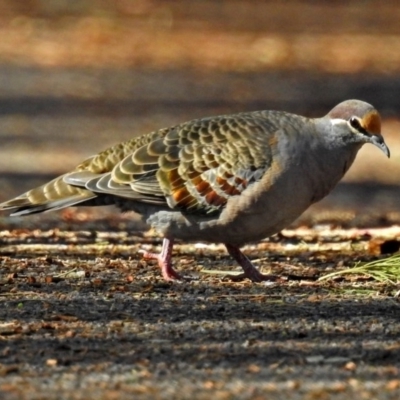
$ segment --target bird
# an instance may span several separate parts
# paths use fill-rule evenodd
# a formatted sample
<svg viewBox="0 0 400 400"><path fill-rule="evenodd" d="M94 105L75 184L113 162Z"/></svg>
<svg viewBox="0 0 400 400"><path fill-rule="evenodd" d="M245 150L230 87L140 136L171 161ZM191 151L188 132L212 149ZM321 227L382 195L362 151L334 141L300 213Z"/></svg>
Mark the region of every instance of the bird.
<svg viewBox="0 0 400 400"><path fill-rule="evenodd" d="M223 243L229 253L243 269L242 277L258 282L274 279L273 275L262 274L239 248L246 244L258 241L275 234L288 226L312 204L322 199L333 189L353 163L358 152L364 144L371 143L390 158L390 152L381 133L381 118L379 112L369 103L359 100L346 100L337 105L322 118L310 118L282 111L267 110L246 112L196 119L139 136L111 147L85 160L69 172L0 205L0 210L10 210L13 217L78 206L116 205L122 212L133 211L142 215L145 221L164 238L160 254L142 250L144 258L157 260L164 280L170 281L183 279L171 264L174 240Z"/></svg>

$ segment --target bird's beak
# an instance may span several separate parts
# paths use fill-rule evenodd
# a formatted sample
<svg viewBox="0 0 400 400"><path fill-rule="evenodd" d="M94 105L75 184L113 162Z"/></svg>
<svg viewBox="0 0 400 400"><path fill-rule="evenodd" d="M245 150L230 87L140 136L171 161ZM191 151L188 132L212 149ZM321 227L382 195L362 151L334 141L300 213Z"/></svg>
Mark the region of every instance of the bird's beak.
<svg viewBox="0 0 400 400"><path fill-rule="evenodd" d="M389 158L390 158L390 151L385 142L384 141L383 137L379 135L371 135L371 143L376 146L381 150L382 150L385 155Z"/></svg>

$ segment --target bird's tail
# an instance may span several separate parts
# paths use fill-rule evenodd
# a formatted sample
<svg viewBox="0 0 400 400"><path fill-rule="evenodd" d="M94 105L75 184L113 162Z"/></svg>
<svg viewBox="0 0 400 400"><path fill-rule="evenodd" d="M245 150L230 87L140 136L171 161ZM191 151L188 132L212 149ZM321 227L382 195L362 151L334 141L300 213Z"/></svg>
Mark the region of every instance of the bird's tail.
<svg viewBox="0 0 400 400"><path fill-rule="evenodd" d="M96 194L86 189L70 185L65 182L62 175L43 185L33 189L15 198L0 204L0 210L10 210L12 216L25 215L44 212L52 210L56 210L86 202L96 197Z"/></svg>

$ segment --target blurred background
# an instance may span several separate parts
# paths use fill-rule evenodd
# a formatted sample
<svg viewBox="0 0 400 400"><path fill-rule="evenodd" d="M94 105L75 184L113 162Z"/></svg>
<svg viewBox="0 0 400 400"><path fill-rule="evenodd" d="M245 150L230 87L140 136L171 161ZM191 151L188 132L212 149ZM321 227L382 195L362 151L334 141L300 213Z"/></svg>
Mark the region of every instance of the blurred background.
<svg viewBox="0 0 400 400"><path fill-rule="evenodd" d="M400 17L400 2L392 0L317 1L205 0L82 0L74 2L67 0L0 0L0 201L5 200L68 170L87 157L113 144L147 132L198 117L263 109L279 109L311 116L322 116L340 101L351 98L362 99L375 105L383 116L383 132L392 153L390 162L375 147L365 146L345 179L329 197L309 210L299 223L337 223L355 225L382 225L400 222ZM46 218L66 220L76 217L82 221L101 211L65 211ZM42 222L36 216L25 219L1 219L2 227Z"/></svg>

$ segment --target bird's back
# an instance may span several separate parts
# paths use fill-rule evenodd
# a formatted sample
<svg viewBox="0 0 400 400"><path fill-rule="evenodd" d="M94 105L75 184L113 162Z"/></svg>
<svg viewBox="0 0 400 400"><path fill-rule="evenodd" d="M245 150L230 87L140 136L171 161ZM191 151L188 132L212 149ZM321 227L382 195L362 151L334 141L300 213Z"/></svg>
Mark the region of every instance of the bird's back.
<svg viewBox="0 0 400 400"><path fill-rule="evenodd" d="M297 141L299 136L304 135L304 126L310 124L306 118L284 112L270 111L261 111L230 115L225 115L194 120L169 128L162 129L116 145L84 161L71 171L43 185L0 205L2 210L12 210L14 216L47 211L77 205L99 205L114 202L121 206L124 202L149 204L163 208L171 208L204 215L218 214L223 210L229 199L239 195L249 187L260 180L272 165L278 142ZM313 133L310 128L308 133Z"/></svg>

